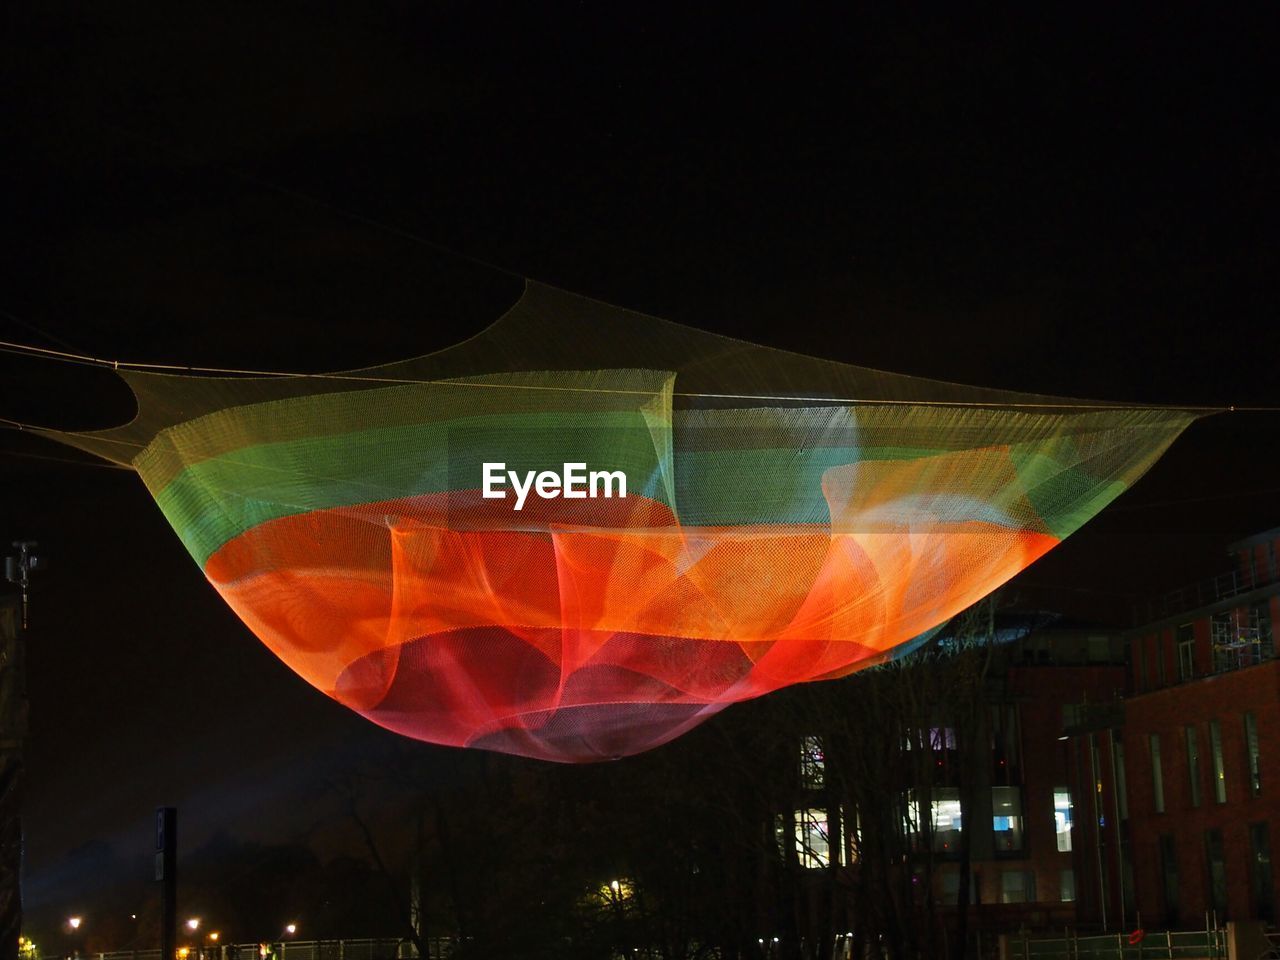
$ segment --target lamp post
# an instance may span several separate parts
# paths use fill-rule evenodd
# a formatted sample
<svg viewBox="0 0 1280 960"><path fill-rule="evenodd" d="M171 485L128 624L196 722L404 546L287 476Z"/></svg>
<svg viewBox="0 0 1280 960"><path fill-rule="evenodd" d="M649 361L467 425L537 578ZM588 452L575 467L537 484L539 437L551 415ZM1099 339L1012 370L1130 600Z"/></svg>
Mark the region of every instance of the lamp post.
<svg viewBox="0 0 1280 960"><path fill-rule="evenodd" d="M36 543L29 541L14 541L15 555L3 556L3 581L17 586L19 595L17 603L0 602L0 960L16 960L23 918L21 888L22 860L22 791L24 780L23 746L27 724L25 649L29 612L31 573L44 568L44 558L35 554Z"/></svg>
<svg viewBox="0 0 1280 960"><path fill-rule="evenodd" d="M66 923L66 928L70 935L71 949L72 956L79 956L81 951L81 946L83 942L80 932L84 922L83 917L79 915L72 915L67 918Z"/></svg>

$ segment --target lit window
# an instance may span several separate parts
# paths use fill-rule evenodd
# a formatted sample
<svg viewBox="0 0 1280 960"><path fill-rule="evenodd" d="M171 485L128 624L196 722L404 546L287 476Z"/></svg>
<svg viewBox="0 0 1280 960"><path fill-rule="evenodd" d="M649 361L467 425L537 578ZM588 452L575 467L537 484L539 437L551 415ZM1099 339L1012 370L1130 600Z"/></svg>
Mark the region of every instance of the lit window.
<svg viewBox="0 0 1280 960"><path fill-rule="evenodd" d="M1054 789L1054 811L1056 830L1057 848L1058 852L1070 852L1072 848L1073 809L1069 789L1065 787L1059 787Z"/></svg>
<svg viewBox="0 0 1280 960"><path fill-rule="evenodd" d="M802 738L800 763L801 787L808 789L821 789L825 783L825 756L821 739L816 736L807 736Z"/></svg>
<svg viewBox="0 0 1280 960"><path fill-rule="evenodd" d="M802 868L811 869L827 867L830 862L830 836L827 811L819 809L800 809L791 814L777 814L774 819L774 835L779 855L785 859L795 853Z"/></svg>
<svg viewBox="0 0 1280 960"><path fill-rule="evenodd" d="M826 868L830 862L830 850L828 816L826 810L816 809L805 809L797 812L796 829L796 837L801 867L808 869Z"/></svg>
<svg viewBox="0 0 1280 960"><path fill-rule="evenodd" d="M841 837L839 864L844 867L857 862L860 858L861 828L860 819L857 815L852 813L850 807L841 807L840 833Z"/></svg>
<svg viewBox="0 0 1280 960"><path fill-rule="evenodd" d="M1244 719L1248 775L1250 796L1256 796L1260 795L1260 758L1258 732L1255 715L1251 712L1244 715Z"/></svg>
<svg viewBox="0 0 1280 960"><path fill-rule="evenodd" d="M997 786L992 788L993 828L996 850L1001 851L1014 851L1021 850L1023 845L1023 832L1020 787Z"/></svg>
<svg viewBox="0 0 1280 960"><path fill-rule="evenodd" d="M1215 803L1221 804L1226 803L1226 793L1224 763L1221 740L1220 726L1218 721L1214 720L1209 723L1213 788Z"/></svg>
<svg viewBox="0 0 1280 960"><path fill-rule="evenodd" d="M954 728L944 727L942 728L931 728L929 731L929 742L933 750L952 750L956 749L955 733Z"/></svg>
<svg viewBox="0 0 1280 960"><path fill-rule="evenodd" d="M958 788L933 788L930 818L933 828L933 850L940 852L958 852L962 822L962 814ZM908 825L908 831L918 837L923 831L925 826L922 805L913 799L909 799L909 809L916 821Z"/></svg>
<svg viewBox="0 0 1280 960"><path fill-rule="evenodd" d="M920 745L917 741L918 736L927 749L934 751L947 751L956 749L955 728L945 727L932 727L913 731L904 738L904 748L908 751L918 749Z"/></svg>

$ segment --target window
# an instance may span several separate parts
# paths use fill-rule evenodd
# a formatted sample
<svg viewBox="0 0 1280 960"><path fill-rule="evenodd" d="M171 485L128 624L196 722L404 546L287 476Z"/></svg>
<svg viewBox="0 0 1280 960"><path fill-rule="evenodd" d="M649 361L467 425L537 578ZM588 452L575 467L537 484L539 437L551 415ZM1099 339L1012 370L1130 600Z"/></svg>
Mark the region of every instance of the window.
<svg viewBox="0 0 1280 960"><path fill-rule="evenodd" d="M961 874L958 870L941 872L941 901L944 905L951 906L958 904L959 900ZM971 904L981 903L981 876L976 870L970 873L970 880L968 896Z"/></svg>
<svg viewBox="0 0 1280 960"><path fill-rule="evenodd" d="M1035 892L1034 873L1023 869L1004 871L1001 876L1001 903L1020 903L1035 901Z"/></svg>
<svg viewBox="0 0 1280 960"><path fill-rule="evenodd" d="M948 906L957 904L959 899L959 885L960 875L958 871L949 871L942 874L941 883L941 889L942 903Z"/></svg>
<svg viewBox="0 0 1280 960"><path fill-rule="evenodd" d="M819 809L802 809L789 814L777 814L774 819L774 835L778 855L785 859L796 853L801 867L813 869L827 867L830 861L829 825L827 811Z"/></svg>
<svg viewBox="0 0 1280 960"><path fill-rule="evenodd" d="M1150 734L1149 739L1149 748L1151 763L1153 783L1153 795L1155 812L1162 814L1165 810L1161 754L1160 734Z"/></svg>
<svg viewBox="0 0 1280 960"><path fill-rule="evenodd" d="M1275 903L1269 843L1269 825L1265 822L1250 824L1250 858L1251 888L1254 906L1254 916L1258 919L1273 922L1275 914Z"/></svg>
<svg viewBox="0 0 1280 960"><path fill-rule="evenodd" d="M1164 639L1163 635L1157 635L1155 639L1155 655L1157 671L1157 680L1159 688L1166 686L1166 676L1164 648Z"/></svg>
<svg viewBox="0 0 1280 960"><path fill-rule="evenodd" d="M1224 765L1221 740L1220 725L1218 721L1214 720L1209 723L1213 788L1215 802L1219 804L1227 803Z"/></svg>
<svg viewBox="0 0 1280 960"><path fill-rule="evenodd" d="M1186 726L1185 730L1189 783L1189 795L1191 804L1194 808L1200 806L1201 800L1200 786L1201 788L1200 759L1197 732L1195 726Z"/></svg>
<svg viewBox="0 0 1280 960"><path fill-rule="evenodd" d="M1194 629L1193 624L1188 623L1177 627L1177 641L1179 680L1191 680L1195 674L1195 652Z"/></svg>
<svg viewBox="0 0 1280 960"><path fill-rule="evenodd" d="M1020 746L1020 715L1017 705L1004 705L992 707L992 783L1010 785L1022 782Z"/></svg>
<svg viewBox="0 0 1280 960"><path fill-rule="evenodd" d="M1178 926L1180 909L1178 892L1179 888L1175 838L1172 834L1163 834L1160 838L1160 850L1164 908L1164 924L1168 927Z"/></svg>
<svg viewBox="0 0 1280 960"><path fill-rule="evenodd" d="M927 749L935 751L956 750L955 728L945 727L931 727L927 729L918 729L908 734L905 739L905 750L916 750L922 745Z"/></svg>
<svg viewBox="0 0 1280 960"><path fill-rule="evenodd" d="M1244 715L1247 769L1250 795L1256 797L1261 793L1259 744L1256 720L1255 715L1251 712Z"/></svg>
<svg viewBox="0 0 1280 960"><path fill-rule="evenodd" d="M936 850L957 850L962 828L962 814L958 788L942 788L935 791L935 798L933 802L934 844Z"/></svg>
<svg viewBox="0 0 1280 960"><path fill-rule="evenodd" d="M842 806L840 810L841 815L840 826L841 843L839 854L839 865L844 866L859 862L860 854L861 832L860 818L853 812L851 808Z"/></svg>
<svg viewBox="0 0 1280 960"><path fill-rule="evenodd" d="M1070 902L1075 900L1074 870L1070 868L1060 870L1060 900L1063 902Z"/></svg>
<svg viewBox="0 0 1280 960"><path fill-rule="evenodd" d="M801 742L800 774L801 786L806 789L821 789L825 783L825 757L822 743L820 738L816 736L804 736Z"/></svg>
<svg viewBox="0 0 1280 960"><path fill-rule="evenodd" d="M944 853L958 852L962 822L962 814L958 788L936 787L931 791L932 797L930 816L933 832L933 851ZM925 814L922 805L913 795L908 795L908 815L914 819L906 825L907 829L915 838L917 847L923 846L922 835L926 829Z"/></svg>
<svg viewBox="0 0 1280 960"><path fill-rule="evenodd" d="M1206 862L1208 869L1208 890L1210 897L1210 903L1218 921L1227 920L1227 890L1225 864L1223 857L1223 844L1221 831L1217 829L1205 831L1205 844Z"/></svg>
<svg viewBox="0 0 1280 960"><path fill-rule="evenodd" d="M830 862L829 829L827 811L819 809L804 809L797 812L796 827L796 838L798 845L799 860L802 868L811 869L826 868Z"/></svg>
<svg viewBox="0 0 1280 960"><path fill-rule="evenodd" d="M1053 795L1057 845L1057 851L1062 852L1070 852L1072 848L1072 834L1073 812L1070 793L1068 787L1056 787Z"/></svg>
<svg viewBox="0 0 1280 960"><path fill-rule="evenodd" d="M1064 731L1070 730L1079 726L1084 722L1085 708L1083 704L1064 704L1062 707L1062 726Z"/></svg>
<svg viewBox="0 0 1280 960"><path fill-rule="evenodd" d="M1023 847L1023 821L1021 807L1021 788L1013 786L994 786L992 790L993 830L996 851L1020 851Z"/></svg>
<svg viewBox="0 0 1280 960"><path fill-rule="evenodd" d="M1087 655L1090 663L1101 663L1110 662L1111 658L1110 645L1110 638L1106 636L1088 636L1087 641Z"/></svg>

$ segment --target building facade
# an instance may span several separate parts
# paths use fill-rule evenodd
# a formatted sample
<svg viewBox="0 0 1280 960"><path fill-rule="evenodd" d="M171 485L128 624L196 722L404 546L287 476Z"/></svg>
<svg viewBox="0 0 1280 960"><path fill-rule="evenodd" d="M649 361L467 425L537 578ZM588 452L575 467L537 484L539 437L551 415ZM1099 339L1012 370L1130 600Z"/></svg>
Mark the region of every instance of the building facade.
<svg viewBox="0 0 1280 960"><path fill-rule="evenodd" d="M1072 730L1076 752L1097 751L1091 793L1107 799L1103 807L1121 812L1090 826L1090 842L1111 855L1091 877L1092 920L1105 910L1154 927L1194 927L1227 920L1276 920L1276 897L1271 864L1271 839L1280 828L1280 771L1266 778L1267 758L1280 758L1280 662L1276 661L1273 625L1280 620L1279 527L1231 545L1232 569L1223 576L1174 592L1142 606L1141 623L1128 634L1128 696L1098 721ZM1087 789L1091 778L1082 771L1078 784Z"/></svg>
<svg viewBox="0 0 1280 960"><path fill-rule="evenodd" d="M956 904L960 886L960 839L969 830L971 924L986 931L1075 927L1079 930L1200 929L1234 920L1279 920L1270 845L1280 842L1280 660L1275 657L1274 624L1280 623L1280 532L1279 527L1232 545L1229 573L1145 603L1128 631L1056 625L1037 627L999 645L984 691L989 717L969 754L942 716L920 741L937 768L927 799L931 836L931 892L943 912ZM827 792L823 765L840 762L816 735L803 738L795 807L775 824L783 845L794 842L802 868L858 870L858 826ZM949 771L960 763L970 763L968 803ZM907 820L927 818L917 798L903 793Z"/></svg>
<svg viewBox="0 0 1280 960"><path fill-rule="evenodd" d="M905 752L921 751L932 768L925 801L905 782L883 785L901 796L911 861L930 891L942 920L955 911L960 893L964 841L968 842L970 927L989 933L1027 928L1058 928L1076 922L1079 890L1077 877L1093 871L1093 847L1079 841L1080 803L1075 742L1064 735L1064 718L1076 717L1089 704L1115 703L1123 696L1127 676L1122 633L1101 628L1058 624L1031 630L997 645L983 687L981 719L966 735L941 712ZM829 775L844 760L819 733L800 738L798 786L792 810L778 815L774 830L782 848L794 852L802 869L859 871L862 845L855 813L845 806ZM856 925L856 911L850 910L850 926Z"/></svg>

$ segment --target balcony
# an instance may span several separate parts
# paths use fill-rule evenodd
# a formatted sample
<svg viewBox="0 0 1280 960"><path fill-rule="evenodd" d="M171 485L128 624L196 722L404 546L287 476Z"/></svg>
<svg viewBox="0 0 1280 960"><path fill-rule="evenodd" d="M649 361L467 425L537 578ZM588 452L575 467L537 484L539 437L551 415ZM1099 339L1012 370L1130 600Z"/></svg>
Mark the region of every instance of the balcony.
<svg viewBox="0 0 1280 960"><path fill-rule="evenodd" d="M1137 603L1133 609L1133 621L1135 626L1140 626L1245 595L1263 587L1277 584L1274 579L1257 571L1252 566L1246 570L1232 571L1167 592L1161 596Z"/></svg>

